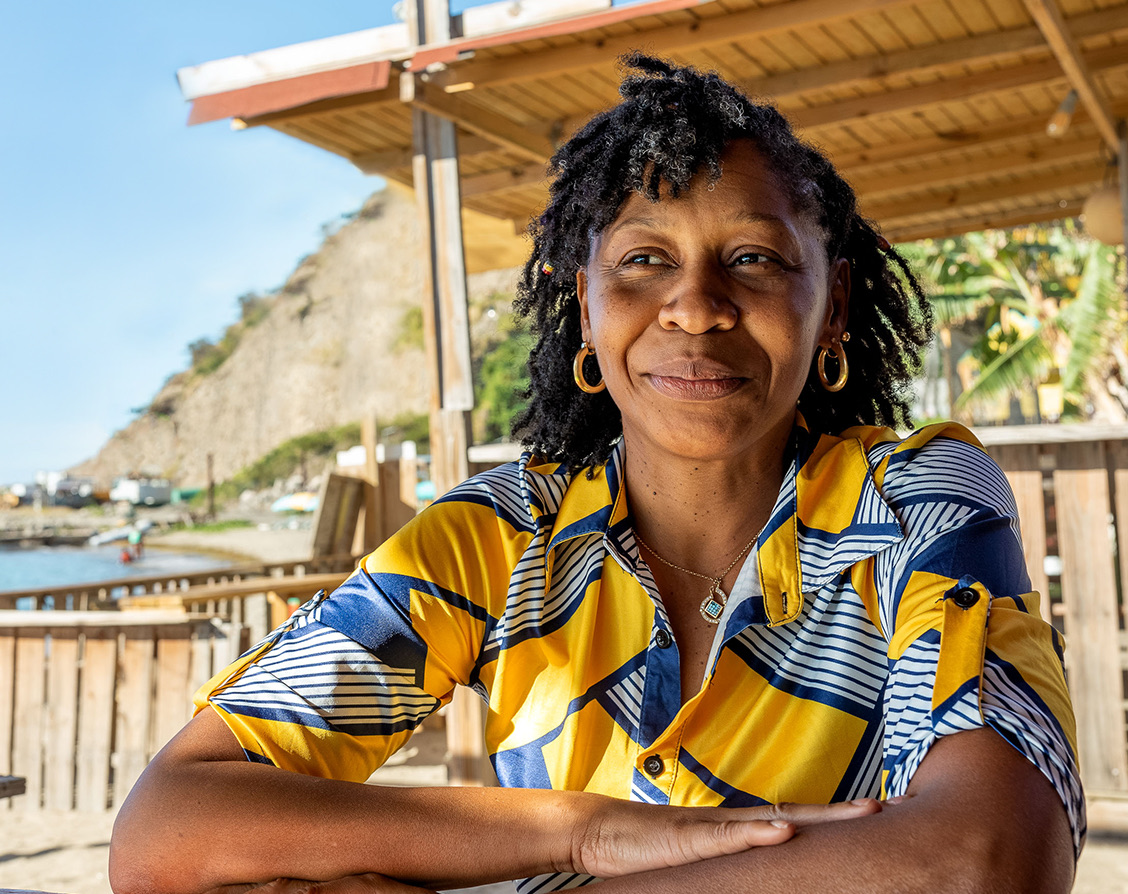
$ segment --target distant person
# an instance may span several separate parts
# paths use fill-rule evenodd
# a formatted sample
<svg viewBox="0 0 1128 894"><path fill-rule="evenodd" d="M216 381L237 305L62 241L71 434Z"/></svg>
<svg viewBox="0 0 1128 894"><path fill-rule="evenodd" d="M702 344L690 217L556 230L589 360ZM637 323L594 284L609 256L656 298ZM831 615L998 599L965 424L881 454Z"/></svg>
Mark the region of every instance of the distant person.
<svg viewBox="0 0 1128 894"><path fill-rule="evenodd" d="M132 551L134 560L141 560L143 548L143 532L137 528L133 528L128 535L128 542Z"/></svg>
<svg viewBox="0 0 1128 894"><path fill-rule="evenodd" d="M516 879L528 894L577 887L599 876L602 892L1068 892L1086 824L1058 632L1042 620L1023 559L1013 498L1004 476L964 427L942 423L901 438L889 426L907 422L909 383L930 332L926 299L905 260L857 211L854 192L817 149L798 140L776 108L753 102L718 77L639 55L621 88L624 102L592 120L555 152L548 206L537 221L516 304L538 339L530 357L530 402L517 427L530 452L445 494L371 554L336 592L318 594L273 634L200 690L197 715L150 764L117 816L109 863L115 892L227 891L410 892ZM486 701L485 743L503 788L391 788L363 784L461 684Z"/></svg>

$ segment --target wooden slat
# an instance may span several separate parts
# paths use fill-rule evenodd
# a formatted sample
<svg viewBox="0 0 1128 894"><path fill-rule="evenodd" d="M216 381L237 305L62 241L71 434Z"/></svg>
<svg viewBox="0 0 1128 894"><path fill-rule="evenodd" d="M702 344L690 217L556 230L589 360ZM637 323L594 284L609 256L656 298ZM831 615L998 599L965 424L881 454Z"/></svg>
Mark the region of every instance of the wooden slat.
<svg viewBox="0 0 1128 894"><path fill-rule="evenodd" d="M151 750L154 754L182 728L190 717L190 694L188 690L191 656L190 631L184 626L177 627L163 626L158 629L156 668L156 697L154 735Z"/></svg>
<svg viewBox="0 0 1128 894"><path fill-rule="evenodd" d="M1128 444L1114 440L1106 445L1113 482L1113 504L1115 512L1120 581L1122 595L1128 587ZM1128 595L1121 604L1122 615L1120 622L1128 630Z"/></svg>
<svg viewBox="0 0 1128 894"><path fill-rule="evenodd" d="M45 701L45 630L41 628L28 628L21 631L16 641L15 658L15 677L18 682L15 693L14 722L12 749L12 769L14 774L23 776L27 779L26 796L15 801L15 808L27 810L39 808L42 791L44 699Z"/></svg>
<svg viewBox="0 0 1128 894"><path fill-rule="evenodd" d="M1014 493L1020 524L1023 547L1032 588L1040 594L1041 616L1047 621L1051 620L1049 587L1044 565L1046 550L1045 502L1039 448L1035 443L988 448L988 452L1002 468Z"/></svg>
<svg viewBox="0 0 1128 894"><path fill-rule="evenodd" d="M11 755L14 719L16 681L15 666L16 640L14 631L4 629L0 634L0 776L12 773Z"/></svg>
<svg viewBox="0 0 1128 894"><path fill-rule="evenodd" d="M1117 593L1109 528L1110 499L1104 445L1100 442L1064 444L1057 448L1057 469L1053 472L1058 535L1063 566L1062 581L1066 636L1069 643L1066 654L1070 688L1077 717L1079 758L1083 782L1088 792L1128 790L1128 758L1125 739L1122 677L1119 654Z"/></svg>
<svg viewBox="0 0 1128 894"><path fill-rule="evenodd" d="M76 744L79 701L79 648L78 629L64 629L51 630L45 721L45 757L44 806L49 809L70 810L74 805Z"/></svg>
<svg viewBox="0 0 1128 894"><path fill-rule="evenodd" d="M113 802L116 807L122 803L151 757L149 749L153 707L154 627L130 627L123 632L122 648L118 660L118 674L115 704L115 737Z"/></svg>
<svg viewBox="0 0 1128 894"><path fill-rule="evenodd" d="M101 812L108 808L111 752L111 740L113 733L118 630L109 628L87 630L84 635L83 666L79 723L76 807L82 811Z"/></svg>

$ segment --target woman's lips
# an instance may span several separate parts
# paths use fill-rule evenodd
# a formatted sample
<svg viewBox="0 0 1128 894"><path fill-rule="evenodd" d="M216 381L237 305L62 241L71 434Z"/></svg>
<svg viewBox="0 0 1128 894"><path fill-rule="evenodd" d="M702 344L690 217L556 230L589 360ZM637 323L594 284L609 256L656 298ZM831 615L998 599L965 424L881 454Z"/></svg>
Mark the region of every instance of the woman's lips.
<svg viewBox="0 0 1128 894"><path fill-rule="evenodd" d="M732 376L713 378L689 378L674 376L650 374L648 378L651 384L658 392L675 399L697 401L712 400L726 396L738 390L745 383L746 379Z"/></svg>

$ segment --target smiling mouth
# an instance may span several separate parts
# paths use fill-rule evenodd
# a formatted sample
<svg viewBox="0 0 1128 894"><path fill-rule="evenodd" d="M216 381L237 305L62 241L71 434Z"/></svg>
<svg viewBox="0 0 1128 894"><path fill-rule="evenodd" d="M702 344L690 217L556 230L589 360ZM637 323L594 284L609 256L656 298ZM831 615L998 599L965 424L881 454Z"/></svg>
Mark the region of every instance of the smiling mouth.
<svg viewBox="0 0 1128 894"><path fill-rule="evenodd" d="M678 400L701 401L713 400L727 396L740 389L748 380L742 377L722 377L690 378L652 374L647 377L651 384L659 393Z"/></svg>

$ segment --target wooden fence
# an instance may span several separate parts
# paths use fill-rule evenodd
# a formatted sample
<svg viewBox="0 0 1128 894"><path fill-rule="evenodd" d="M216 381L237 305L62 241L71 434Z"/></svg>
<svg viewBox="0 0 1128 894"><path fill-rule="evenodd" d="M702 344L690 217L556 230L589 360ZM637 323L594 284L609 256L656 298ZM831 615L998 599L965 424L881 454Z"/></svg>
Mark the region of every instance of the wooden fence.
<svg viewBox="0 0 1128 894"><path fill-rule="evenodd" d="M1090 798L1105 797L1120 800L1128 796L1128 645L1124 594L1128 579L1128 426L1056 426L1003 427L976 431L989 452L1006 473L1016 497L1028 567L1034 589L1043 594L1043 614L1066 635L1066 669L1078 725L1079 755L1083 779Z"/></svg>
<svg viewBox="0 0 1128 894"><path fill-rule="evenodd" d="M11 774L26 778L26 793L8 800L12 810L48 809L103 811L120 804L145 765L190 717L191 697L196 688L238 655L242 637L230 622L204 617L187 619L183 612L147 611L109 612L45 611L0 611L0 742L0 775Z"/></svg>

